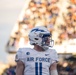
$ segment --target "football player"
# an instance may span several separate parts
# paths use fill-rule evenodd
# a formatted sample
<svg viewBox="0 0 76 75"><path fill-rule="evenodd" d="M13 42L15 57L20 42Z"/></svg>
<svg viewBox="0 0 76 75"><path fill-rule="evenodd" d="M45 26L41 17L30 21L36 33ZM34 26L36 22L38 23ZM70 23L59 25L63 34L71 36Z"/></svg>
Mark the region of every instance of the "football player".
<svg viewBox="0 0 76 75"><path fill-rule="evenodd" d="M57 52L53 49L48 47L52 47L52 45L54 41L52 40L52 36L49 31L48 31L46 27L40 26L39 26L34 28L30 31L29 36L29 38L30 44L34 46L34 48L19 48L18 53L17 51L15 60L17 63L16 71L16 75L58 75L57 69L57 65L58 57Z"/></svg>

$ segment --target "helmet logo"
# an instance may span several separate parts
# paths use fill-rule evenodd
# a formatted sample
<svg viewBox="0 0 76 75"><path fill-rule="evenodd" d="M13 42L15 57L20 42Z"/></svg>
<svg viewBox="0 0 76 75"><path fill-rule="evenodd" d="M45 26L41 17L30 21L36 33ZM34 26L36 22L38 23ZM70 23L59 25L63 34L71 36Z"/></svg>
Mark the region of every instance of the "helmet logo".
<svg viewBox="0 0 76 75"><path fill-rule="evenodd" d="M34 28L31 32L35 31L36 33L38 31L45 32L45 31L37 28L35 30Z"/></svg>

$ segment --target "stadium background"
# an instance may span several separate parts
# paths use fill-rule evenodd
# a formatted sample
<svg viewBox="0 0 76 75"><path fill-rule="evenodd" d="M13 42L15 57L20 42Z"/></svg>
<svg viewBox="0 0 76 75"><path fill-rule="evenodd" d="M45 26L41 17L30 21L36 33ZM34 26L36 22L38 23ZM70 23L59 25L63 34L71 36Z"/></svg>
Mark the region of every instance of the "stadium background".
<svg viewBox="0 0 76 75"><path fill-rule="evenodd" d="M14 61L15 54L19 47L33 47L29 45L28 32L29 34L30 29L36 26L42 25L47 27L48 29L52 34L54 41L55 42L54 47L58 53L59 57L58 69L59 75L76 75L76 1L74 0L27 0L23 1L23 2L19 0L17 1L12 1L12 2L8 0L8 1L0 3L1 4L0 11L1 21L0 21L2 26L5 25L3 26L5 27L0 27L0 34L2 38L0 44L1 48L0 59L0 63L1 67L0 71L0 75L12 75L10 74L15 75L15 71L16 63ZM8 5L3 5L2 7L2 3L4 4L10 2ZM4 23L3 19L7 20ZM9 9L10 13L8 15L8 11ZM7 34L4 32L8 32ZM3 17L4 14L4 19ZM2 37L3 36L5 37Z"/></svg>

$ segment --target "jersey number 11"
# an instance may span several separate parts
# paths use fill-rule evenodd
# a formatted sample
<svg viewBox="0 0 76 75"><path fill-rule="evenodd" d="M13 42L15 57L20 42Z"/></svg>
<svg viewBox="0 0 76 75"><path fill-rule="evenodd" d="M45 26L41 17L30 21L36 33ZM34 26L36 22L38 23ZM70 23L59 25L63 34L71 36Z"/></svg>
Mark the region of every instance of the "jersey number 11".
<svg viewBox="0 0 76 75"><path fill-rule="evenodd" d="M36 62L35 65L35 75L43 75L42 74L42 63L40 62L41 63ZM39 73L40 74L38 74L38 73Z"/></svg>

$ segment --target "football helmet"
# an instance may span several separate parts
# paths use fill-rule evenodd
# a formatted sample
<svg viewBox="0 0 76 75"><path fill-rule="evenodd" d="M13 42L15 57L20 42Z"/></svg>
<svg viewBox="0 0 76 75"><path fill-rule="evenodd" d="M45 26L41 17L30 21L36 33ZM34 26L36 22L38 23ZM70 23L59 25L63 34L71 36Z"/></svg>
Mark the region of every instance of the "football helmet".
<svg viewBox="0 0 76 75"><path fill-rule="evenodd" d="M38 26L34 28L30 31L30 33L29 33L29 40L31 45L38 45L43 48L44 50L47 50L49 47L52 47L54 43L54 41L52 40L52 36L51 33L48 31L48 29L45 27L44 26ZM50 40L50 44L47 44L47 41L49 36L51 40ZM50 45L51 44L51 45Z"/></svg>

